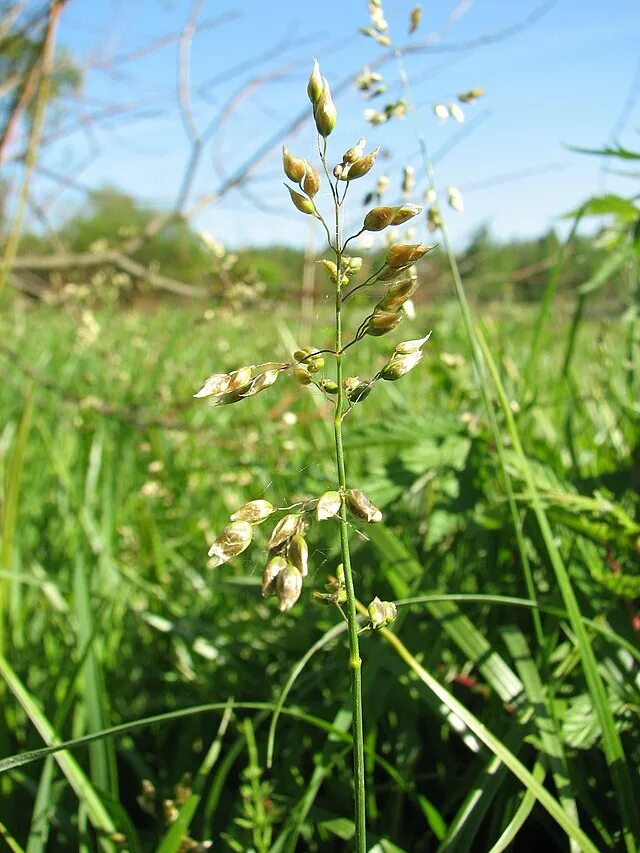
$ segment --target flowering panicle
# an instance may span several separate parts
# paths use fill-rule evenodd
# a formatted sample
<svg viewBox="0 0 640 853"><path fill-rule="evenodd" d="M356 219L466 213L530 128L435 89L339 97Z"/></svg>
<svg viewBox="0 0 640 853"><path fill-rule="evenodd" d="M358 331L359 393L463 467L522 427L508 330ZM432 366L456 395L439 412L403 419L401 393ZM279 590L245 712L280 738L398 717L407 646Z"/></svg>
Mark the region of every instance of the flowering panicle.
<svg viewBox="0 0 640 853"><path fill-rule="evenodd" d="M317 133L322 170L317 169L310 160L282 147L282 167L290 200L296 210L323 223L333 255L318 261L335 292L338 304L364 285L381 289L350 343L328 350L306 345L295 350L290 361L246 365L211 374L193 396L211 399L216 406L242 402L268 389L284 375L303 388L316 389L336 408L336 423L355 405L364 401L379 380L396 381L415 368L424 358L423 346L430 336L399 342L384 365L371 379L343 375L342 369L327 377L326 353L340 361L350 345L393 332L405 316L409 302L419 285L417 265L435 246L411 241L408 231L403 242L388 241L382 267L349 290L363 271L363 258L345 254L346 241L339 236L335 246L330 235L341 231L329 227L316 203L321 187L321 171L327 175L337 215L352 182L368 176L375 168L380 148L367 149L365 138L358 139L332 167L327 161L327 140L337 123L337 112L328 83L315 59L307 87ZM291 506L278 507L265 498L251 500L236 509L209 549L210 567L220 567L243 553L258 538L267 551L262 574L262 596L277 598L280 612L289 611L299 599L310 574L310 550L307 536L311 522L338 523L345 531L349 515L355 523L375 524L382 521L382 512L360 488L349 488L342 479L338 488L324 491L319 497L306 499ZM407 224L421 213L423 208L407 200L416 182L412 165L403 169L401 192L406 200L397 205L380 205L380 199L390 183L386 176L379 176L365 203L378 202L366 212L359 233L375 233ZM316 600L340 606L348 600L345 563L322 591L315 594ZM369 607L370 628L386 626L395 617L394 605L375 598ZM370 0L371 36L385 42L387 26L380 0ZM372 97L384 85L380 75L367 69L358 79L358 88ZM370 119L375 124L406 113L406 102L398 100ZM410 32L418 28L421 10L416 6L410 17ZM435 221L435 198L428 196L428 219ZM474 89L459 98L460 103L473 103ZM456 104L441 108L455 118L460 107ZM265 534L257 528L269 520L270 528ZM453 188L448 189L451 204Z"/></svg>

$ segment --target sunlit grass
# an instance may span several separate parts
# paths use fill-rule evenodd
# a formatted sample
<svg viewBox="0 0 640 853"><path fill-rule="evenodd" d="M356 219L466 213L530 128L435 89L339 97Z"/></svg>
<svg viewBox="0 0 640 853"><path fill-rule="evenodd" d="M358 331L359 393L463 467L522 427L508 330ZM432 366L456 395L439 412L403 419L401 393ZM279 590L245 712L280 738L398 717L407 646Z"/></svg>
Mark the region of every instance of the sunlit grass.
<svg viewBox="0 0 640 853"><path fill-rule="evenodd" d="M154 305L126 312L53 309L6 302L0 325L2 367L0 447L5 553L0 575L7 593L4 654L59 737L67 740L99 728L210 702L273 702L294 665L335 622L334 615L304 596L296 613L278 616L259 599L260 562L252 553L215 571L206 570L206 547L234 509L250 497L304 497L333 481L323 400L291 385L278 395L262 394L241 407L209 409L191 398L207 374L261 359L287 358L290 344L324 344L296 338L300 322L294 306L221 312L192 306ZM496 455L458 314L451 306L420 305L416 322L403 324L402 339L433 331L420 372L405 376L402 396L391 382L375 388L368 402L367 427L359 426L357 409L348 416L349 469L385 513L385 528L354 540L360 595L395 598L437 592L527 597ZM521 374L528 352L534 309L486 306L481 317L556 542L577 592L582 613L605 631L590 637L628 756L638 755L636 714L640 699L631 658L609 636L636 643L625 599L637 594L633 569L638 540L637 497L630 484L638 431L624 375L624 339L619 322L594 317L580 326L571 384L559 377L568 324L560 310L547 330L536 377L537 398L518 399ZM464 601L402 610L396 632L423 668L432 673L531 770L537 762L536 727L527 711L531 692L553 683L572 786L579 804L581 827L599 848L619 831L616 803L598 793L603 771L596 723L583 703L585 689L570 631L561 615L542 614L549 648L535 659L539 679L527 682L502 631L511 624L535 647L530 610ZM469 748L469 730L457 734L447 710L416 683L391 649L364 638L367 753L388 760L401 785L370 759L372 837L386 837L405 850L430 850L453 828L469 849L488 849L512 824L522 789L509 775L472 802L466 798L491 758ZM66 764L77 791L61 782L66 768L35 763L4 775L3 822L14 837L38 850L33 810L36 797L58 810L45 823L54 849L76 849L83 813L134 838L121 810L126 810L144 849L154 849L165 830L161 807L153 819L136 802L144 778L153 780L159 800L176 797L173 789L186 771L196 775L218 731L220 716L166 721L75 754L76 764ZM349 747L326 749L326 733L281 720L270 785L244 786L241 770L254 762L249 731L230 724L209 777L221 781L212 789L198 777L203 806L190 818L193 837L219 839L221 831L249 844L241 820L269 800L280 850L301 833L308 844L340 844L338 819L350 822ZM339 729L349 682L339 663L320 651L308 661L287 700ZM502 419L498 414L539 601L564 612ZM3 756L43 745L32 724L13 704L5 686ZM339 561L331 535L311 540L311 588L321 589ZM555 831L550 820L527 801L520 810L551 840ZM363 365L383 361L392 345L372 341ZM252 718L261 762L268 729L265 716ZM393 816L400 810L417 817L407 824Z"/></svg>

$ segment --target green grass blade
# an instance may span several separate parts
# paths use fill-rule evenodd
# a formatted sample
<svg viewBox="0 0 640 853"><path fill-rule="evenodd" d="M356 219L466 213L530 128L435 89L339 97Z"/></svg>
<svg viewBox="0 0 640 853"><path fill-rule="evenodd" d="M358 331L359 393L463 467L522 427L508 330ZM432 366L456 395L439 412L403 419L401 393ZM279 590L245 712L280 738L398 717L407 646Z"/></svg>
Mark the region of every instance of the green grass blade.
<svg viewBox="0 0 640 853"><path fill-rule="evenodd" d="M293 685L313 655L346 630L347 626L345 622L339 622L316 641L294 666L284 686L280 692L271 721L268 734L266 768L272 768L276 729L281 710Z"/></svg>
<svg viewBox="0 0 640 853"><path fill-rule="evenodd" d="M431 615L440 622L442 629L471 661L477 664L478 668L503 701L509 703L522 695L522 682L500 655L492 648L485 635L477 629L471 620L462 613L454 601L448 599L444 600L426 602L426 608ZM395 534L383 524L376 524L367 531L367 535L382 556L397 569L399 566L408 576L421 577L424 569ZM393 575L388 575L389 582L393 584Z"/></svg>
<svg viewBox="0 0 640 853"><path fill-rule="evenodd" d="M86 810L88 818L99 836L100 846L110 853L116 849L110 838L117 833L117 828L94 788L78 764L72 756L61 753L56 755L56 761L79 800ZM56 753L64 747L57 742L58 738L51 724L4 657L0 656L0 673L5 683L18 701L44 741L52 746L40 751L49 754Z"/></svg>
<svg viewBox="0 0 640 853"><path fill-rule="evenodd" d="M495 387L499 401L528 492L531 503L572 629L575 635L586 683L602 730L603 749L617 796L623 823L623 833L627 850L631 853L636 850L636 839L640 838L640 823L626 758L595 658L568 572L555 541L539 495L535 485L534 478L522 446L511 408L490 350L481 332L477 329L477 336L488 369Z"/></svg>
<svg viewBox="0 0 640 853"><path fill-rule="evenodd" d="M213 778L203 811L203 824L208 832L212 832L216 812L227 779L233 765L240 756L246 745L245 737L238 737L224 755ZM266 717L266 713L256 715L255 721L256 725L261 724Z"/></svg>
<svg viewBox="0 0 640 853"><path fill-rule="evenodd" d="M445 601L452 601L458 603L483 603L532 609L536 608L543 612L564 620L568 618L566 610L552 605L545 605L526 599L515 597L485 594L452 594L436 594L420 595L405 599L400 599L395 602L398 607L410 606L418 604ZM626 651L640 663L640 648L613 630L607 625L583 616L582 619L586 627L598 633L603 637Z"/></svg>
<svg viewBox="0 0 640 853"><path fill-rule="evenodd" d="M27 842L26 853L45 853L50 825L50 815L52 791L52 785L55 767L53 756L45 760L39 783L31 819L29 834Z"/></svg>
<svg viewBox="0 0 640 853"><path fill-rule="evenodd" d="M399 638L388 629L382 628L378 632L387 640L398 654L428 688L455 714L461 719L480 741L484 743L496 757L506 765L527 790L531 792L569 837L577 842L585 853L598 853L597 849L581 828L571 820L557 800L535 779L531 773L505 745L501 740L497 737L428 672L409 651ZM367 609L360 605L360 612L364 615Z"/></svg>
<svg viewBox="0 0 640 853"><path fill-rule="evenodd" d="M202 798L203 792L211 772L217 761L221 751L222 741L231 719L233 708L233 701L229 700L223 714L217 733L198 770L191 788L191 794L181 807L177 818L162 838L157 848L157 853L177 853L181 848L184 836L188 834L189 828Z"/></svg>
<svg viewBox="0 0 640 853"><path fill-rule="evenodd" d="M337 761L349 754L347 750L337 750L335 744L329 738L325 744L321 758L316 764L310 778L306 784L304 794L292 809L290 814L276 841L271 848L270 853L291 853L295 851L304 822L324 782L330 775ZM351 722L351 716L346 708L341 708L334 717L333 724L337 730L346 733L349 729Z"/></svg>
<svg viewBox="0 0 640 853"><path fill-rule="evenodd" d="M475 780L468 788L468 792L452 821L445 839L438 849L438 853L466 853L466 851L473 851L476 846L476 836L479 828L508 773L507 768L499 758L493 756L477 775ZM523 745L521 721L513 723L503 740L504 744L515 753ZM525 712L525 720L529 719L533 712L531 708Z"/></svg>
<svg viewBox="0 0 640 853"><path fill-rule="evenodd" d="M108 719L105 710L108 704L108 699L101 662L96 650L97 640L97 630L93 623L93 610L91 602L88 578L82 554L78 554L74 572L74 604L78 625L78 642L81 648L88 649L82 672L83 694L89 729L93 731L104 730L108 725ZM116 756L113 742L101 740L90 744L90 760L92 781L97 788L105 792L114 800L118 800L118 786Z"/></svg>
<svg viewBox="0 0 640 853"><path fill-rule="evenodd" d="M13 569L13 552L18 513L18 506L20 494L20 486L32 417L32 397L28 396L24 405L13 450L7 472L2 511L2 540L0 548L0 566L5 567L9 570ZM9 581L0 578L0 654L4 653L6 638L6 622L9 599Z"/></svg>
<svg viewBox="0 0 640 853"><path fill-rule="evenodd" d="M46 747L17 754L0 759L0 773L20 767L59 752L84 747L98 739L130 733L153 725L208 713L224 711L227 706L226 701L193 706L147 717L114 726L102 731L55 743ZM351 742L351 736L338 731L324 719L294 708L282 708L281 713L333 735L340 740ZM233 705L236 710L264 711L272 712L275 708L275 702L238 702ZM12 673L5 659L0 658L0 674ZM37 712L41 717L41 712Z"/></svg>
<svg viewBox="0 0 640 853"><path fill-rule="evenodd" d="M525 791L517 809L508 825L488 853L502 853L509 848L514 841L518 833L528 818L537 800L531 791ZM544 781L545 775L545 769L541 762L537 762L532 771L533 776L541 785Z"/></svg>
<svg viewBox="0 0 640 853"><path fill-rule="evenodd" d="M23 849L11 834L5 824L0 821L0 836L5 842L9 850L13 853L26 853Z"/></svg>
<svg viewBox="0 0 640 853"><path fill-rule="evenodd" d="M538 316L535 322L531 344L526 364L523 373L522 397L526 400L526 394L532 383L532 375L537 363L541 346L543 333L551 311L552 303L560 281L560 277L570 246L573 241L582 218L579 212L574 219L572 226L566 239L559 249L556 261L551 271L540 305Z"/></svg>
<svg viewBox="0 0 640 853"><path fill-rule="evenodd" d="M562 739L559 733L557 716L554 712L553 703L552 679L548 679L546 691L543 686L542 681L525 636L516 625L508 625L501 629L502 636L522 680L527 697L532 707L536 709L534 721L539 733L544 756L552 772L559 800L570 818L579 825L578 809L571 788L567 762Z"/></svg>

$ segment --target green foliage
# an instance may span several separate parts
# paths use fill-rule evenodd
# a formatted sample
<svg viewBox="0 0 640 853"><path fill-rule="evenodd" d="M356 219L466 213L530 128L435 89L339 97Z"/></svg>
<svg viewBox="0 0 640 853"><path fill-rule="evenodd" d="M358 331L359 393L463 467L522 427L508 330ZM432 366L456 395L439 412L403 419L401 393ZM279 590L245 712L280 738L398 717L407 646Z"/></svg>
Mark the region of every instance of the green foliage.
<svg viewBox="0 0 640 853"><path fill-rule="evenodd" d="M247 498L314 494L331 486L333 466L322 450L328 435L316 415L324 403L300 390L275 409L267 394L217 411L213 440L208 408L189 403L198 379L193 367L228 370L250 355L257 360L287 357L273 342L275 328L296 328L292 308L240 313L166 306L150 312L98 312L95 338L80 313L4 303L2 338L15 343L19 361L55 387L29 380L33 401L28 433L21 425L26 379L6 360L1 397L0 461L5 483L20 477L12 546L1 575L9 586L6 653L17 674L41 700L39 708L63 738L159 712L214 701L274 701L294 665L335 622L332 613L305 596L296 615L276 615L259 600L259 565L250 557L210 572L203 566L207 540ZM385 527L356 542L354 561L363 595L391 598L440 592L528 597L495 452L455 313L447 307L431 313L432 341L422 369L403 378L407 394L398 395L395 382L376 386L368 401L372 424L348 433L350 470L385 513ZM577 588L584 614L612 633L591 636L630 763L640 761L637 719L640 697L630 656L610 637L636 643L624 589L611 590L605 579L634 577L639 505L633 472L639 450L620 321L584 321L575 345L580 372L567 387L557 375L567 322L558 317L556 327L542 336L537 405L524 406L516 417L556 539ZM254 826L275 845L296 833L305 849L349 849L350 743L298 719L280 718L274 767L265 773L267 727L259 712L235 710L214 761L205 762L219 720L209 714L165 721L110 741L117 755L120 806L128 814L142 850L156 849L167 831L160 806L186 772L192 773L200 802L188 825L190 837L251 846ZM363 636L365 706L372 782L371 831L406 851L435 850L491 756L471 750L468 734L416 682L379 637ZM462 600L457 604L401 606L397 632L415 655L528 766L539 753L537 721L526 716L527 698L518 698L518 663L503 642L502 626L515 624L535 649L529 610ZM599 827L615 837L619 823L600 756L600 734L593 713L586 714L584 685L563 616L543 614L548 653L534 656L544 694L553 685L572 789L576 790L581 826L600 848ZM80 749L64 768L36 763L4 775L9 832L22 844L27 838L39 782L57 806L49 837L59 850L78 849L78 796L97 820L132 834L92 769L109 777L109 749L97 764ZM348 681L334 655L321 649L308 659L285 702L339 727L348 699ZM491 340L508 392L515 395L531 323L531 308L507 309L490 310ZM483 801L465 807L469 849L488 849L509 821L520 786L501 773ZM509 461L540 604L564 612L514 459ZM43 741L7 694L2 703L7 735L3 756L41 746ZM310 539L311 586L320 589L339 561L329 530L320 530ZM554 829L535 807L519 836L525 844L530 826L553 845ZM153 819L138 804L143 779L151 780L157 792ZM383 364L389 346L375 340L366 358ZM297 414L297 424L281 418L286 409ZM507 697L518 712L516 718L503 707ZM250 718L257 751L251 754ZM71 773L76 793L63 781Z"/></svg>
<svg viewBox="0 0 640 853"><path fill-rule="evenodd" d="M59 236L63 244L73 252L98 251L102 248L122 248L129 241L141 235L147 225L163 214L159 211L142 205L129 195L114 188L107 187L93 193L87 206L69 219L60 229ZM145 266L153 264L166 275L197 284L204 284L211 281L212 265L211 253L198 235L186 221L180 219L166 226L161 232L145 242L143 247L133 253L132 257Z"/></svg>
<svg viewBox="0 0 640 853"><path fill-rule="evenodd" d="M16 104L20 102L26 84L33 69L39 63L47 17L47 6L22 10L0 40L0 78L3 82L2 97L0 97L0 130L2 130ZM82 75L69 52L63 49L57 52L50 80L49 98L54 108L54 119L59 104L65 97L79 89L82 79ZM4 19L13 4L2 2L0 6L0 23ZM33 117L34 101L29 99L26 103L26 114L29 119Z"/></svg>

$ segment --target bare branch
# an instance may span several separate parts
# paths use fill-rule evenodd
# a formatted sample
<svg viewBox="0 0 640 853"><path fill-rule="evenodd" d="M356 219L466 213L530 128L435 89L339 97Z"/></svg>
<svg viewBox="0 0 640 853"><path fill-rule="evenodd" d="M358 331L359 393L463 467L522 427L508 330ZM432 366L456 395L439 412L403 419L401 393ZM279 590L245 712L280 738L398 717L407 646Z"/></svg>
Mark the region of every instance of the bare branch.
<svg viewBox="0 0 640 853"><path fill-rule="evenodd" d="M184 27L179 40L178 90L178 99L181 116L187 135L194 145L199 139L199 135L193 119L191 107L190 66L190 59L191 47L196 28L197 17L202 5L202 0L194 0L188 19Z"/></svg>
<svg viewBox="0 0 640 853"><path fill-rule="evenodd" d="M30 132L25 160L25 172L18 198L17 209L10 228L0 270L0 294L4 288L9 271L18 251L23 219L29 194L32 175L36 164L40 145L45 112L48 99L49 85L53 64L55 49L55 41L59 17L67 0L51 0L46 27L41 49L41 58L37 64L41 66L41 71L36 99L35 110Z"/></svg>
<svg viewBox="0 0 640 853"><path fill-rule="evenodd" d="M88 268L112 265L116 267L138 279L149 282L152 286L181 296L202 298L208 294L207 289L188 284L157 273L132 259L125 254L116 250L109 250L105 252L93 253L62 254L45 256L23 256L15 259L11 265L11 270L15 272L20 270L52 272L58 270L68 270L76 268Z"/></svg>

